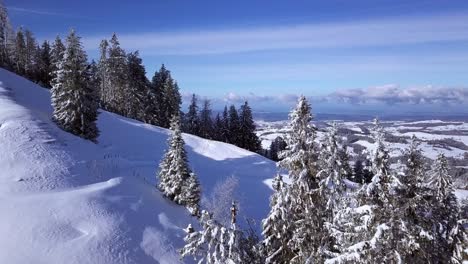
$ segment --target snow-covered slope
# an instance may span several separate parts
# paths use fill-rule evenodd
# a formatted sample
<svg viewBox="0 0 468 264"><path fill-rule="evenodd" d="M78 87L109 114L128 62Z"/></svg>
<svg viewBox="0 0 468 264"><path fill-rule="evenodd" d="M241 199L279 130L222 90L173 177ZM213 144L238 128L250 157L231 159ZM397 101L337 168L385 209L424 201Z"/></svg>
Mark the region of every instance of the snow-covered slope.
<svg viewBox="0 0 468 264"><path fill-rule="evenodd" d="M165 149L169 131L105 112L101 112L98 123L101 134L96 145L64 132L56 127L51 120L50 92L24 79L0 68L0 213L0 263L179 263L178 248L182 247L183 228L194 221L183 208L165 200L155 188L155 171ZM190 135L184 135L191 166L200 178L204 194L208 196L214 185L224 178L234 175L239 178L243 215L259 220L267 214L270 189L265 183L273 176L276 170L274 163L257 155L228 144L206 140Z"/></svg>

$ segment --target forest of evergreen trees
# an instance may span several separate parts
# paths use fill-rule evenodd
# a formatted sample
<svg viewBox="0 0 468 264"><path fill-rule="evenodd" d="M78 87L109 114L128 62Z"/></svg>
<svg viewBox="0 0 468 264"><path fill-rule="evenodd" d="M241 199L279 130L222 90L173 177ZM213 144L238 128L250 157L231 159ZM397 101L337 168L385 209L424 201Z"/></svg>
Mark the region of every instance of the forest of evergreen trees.
<svg viewBox="0 0 468 264"><path fill-rule="evenodd" d="M214 117L209 100L205 100L200 110L194 94L186 114L181 109L182 100L178 85L164 64L154 74L150 81L146 76L146 71L138 51L126 52L120 45L117 35L113 34L109 40L102 40L100 47L100 56L97 62L93 60L89 61L76 32L72 30L64 42L58 35L52 44L46 40L39 46L32 32L21 27L15 31L9 22L7 10L4 6L0 6L0 66L51 90L54 109L54 120L62 129L95 142L99 132L95 124L98 108L150 124L170 128L172 116L181 116L182 131L206 138L230 143L258 153L261 149L260 142L256 136L251 107L245 102L238 111L234 105L225 108L223 113Z"/></svg>
<svg viewBox="0 0 468 264"><path fill-rule="evenodd" d="M354 183L349 180L351 174L346 148L337 135L337 126L333 123L324 139L316 141L316 129L312 124L311 108L305 97L301 97L296 108L290 115L290 128L286 149L279 152L279 168L288 171L288 183L284 182L281 173L273 181L274 192L270 200L270 211L262 223L263 237L237 229L234 214L231 226L225 226L216 221L208 211L202 210L199 216L200 229L196 231L192 225L187 228L186 243L180 254L185 257L191 256L201 263L312 263L363 263L367 264L382 263L462 263L468 256L466 250L468 241L460 211L445 156L441 153L427 171L417 137L413 137L411 143L404 156L404 170L391 168L387 146L384 142L385 131L376 119L372 133L375 149L368 160L369 172L365 178L357 180L362 183ZM354 170L368 170L361 164Z"/></svg>

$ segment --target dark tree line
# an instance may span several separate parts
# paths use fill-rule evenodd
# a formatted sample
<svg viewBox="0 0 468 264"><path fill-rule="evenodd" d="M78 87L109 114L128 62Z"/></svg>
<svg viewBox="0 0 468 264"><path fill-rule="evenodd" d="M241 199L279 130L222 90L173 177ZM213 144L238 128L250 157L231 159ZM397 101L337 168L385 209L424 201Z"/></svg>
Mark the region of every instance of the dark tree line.
<svg viewBox="0 0 468 264"><path fill-rule="evenodd" d="M205 138L229 143L251 151L257 152L261 150L260 141L255 133L256 128L253 119L252 110L247 101L242 105L238 111L233 104L229 108L225 105L224 112L216 114L213 119L213 112L211 108L211 104L209 100L204 100L200 110L198 104L198 99L194 93L193 95L187 112L184 116L184 120L183 131L192 134Z"/></svg>
<svg viewBox="0 0 468 264"><path fill-rule="evenodd" d="M106 110L112 112L147 123L167 128L169 128L171 117L180 114L181 97L177 83L172 77L170 71L166 69L164 63L154 74L150 82L146 77L146 71L138 52L127 53L122 49L115 33L110 41L104 40L100 44L101 55L99 61L96 66L96 79L99 89L100 107Z"/></svg>
<svg viewBox="0 0 468 264"><path fill-rule="evenodd" d="M29 30L21 27L15 31L10 23L7 11L3 4L0 4L0 67L9 70L34 82L44 87L48 88L52 88L52 78L51 74L54 70L52 66L51 47L49 42L45 41L41 44L38 43L35 38L33 33Z"/></svg>

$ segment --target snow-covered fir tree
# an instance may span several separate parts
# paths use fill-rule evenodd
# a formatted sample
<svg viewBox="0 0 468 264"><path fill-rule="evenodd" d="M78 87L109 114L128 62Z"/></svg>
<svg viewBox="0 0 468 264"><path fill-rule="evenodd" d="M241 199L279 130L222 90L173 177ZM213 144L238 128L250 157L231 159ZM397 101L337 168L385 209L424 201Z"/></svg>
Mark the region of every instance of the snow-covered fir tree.
<svg viewBox="0 0 468 264"><path fill-rule="evenodd" d="M151 82L151 87L153 99L155 104L156 104L153 108L157 121L156 125L168 128L170 125L170 121L173 115L180 115L181 96L179 91L179 87L172 77L170 71L166 69L164 63L159 70L154 75Z"/></svg>
<svg viewBox="0 0 468 264"><path fill-rule="evenodd" d="M431 195L432 218L434 219L433 233L434 239L431 252L432 256L431 263L462 263L467 254L462 251L467 248L468 239L464 229L458 221L460 215L459 208L455 194L451 177L449 173L447 159L443 154L439 154L433 166L431 173L430 191Z"/></svg>
<svg viewBox="0 0 468 264"><path fill-rule="evenodd" d="M165 196L178 204L184 205L194 215L199 215L200 187L196 176L189 167L187 155L185 148L185 143L182 137L180 116L176 115L172 118L171 125L172 135L168 141L168 148L159 166L158 181L159 179L158 187Z"/></svg>
<svg viewBox="0 0 468 264"><path fill-rule="evenodd" d="M331 221L333 218L336 211L335 210L341 209L342 205L340 204L344 198L346 190L345 180L347 176L347 172L345 168L347 161L342 159L342 146L339 145L338 130L336 123L333 123L326 135L322 144L322 147L319 156L319 170L317 177L320 181L320 187L326 201L325 208L327 221Z"/></svg>
<svg viewBox="0 0 468 264"><path fill-rule="evenodd" d="M320 250L322 258L331 258L335 256L340 252L337 245L337 239L333 235L337 218L339 211L344 209L351 205L350 199L345 181L349 173L349 165L345 146L342 146L338 136L338 129L336 123L333 123L323 140L319 156L318 172L317 177L320 181L320 197L323 204L323 209L322 216L324 220L325 229L323 230Z"/></svg>
<svg viewBox="0 0 468 264"><path fill-rule="evenodd" d="M429 212L431 206L424 197L426 192L424 184L426 177L424 167L424 161L421 150L417 139L413 134L409 148L403 153L405 169L403 174L400 178L401 186L397 189L399 198L400 197L398 206L397 215L406 223L408 234L415 241L415 250L410 252L401 258L408 263L414 262L418 263L421 262L429 263L431 251L430 247L433 237L431 234L432 224L432 219Z"/></svg>
<svg viewBox="0 0 468 264"><path fill-rule="evenodd" d="M127 115L125 107L127 98L126 98L128 86L128 70L126 60L126 55L125 51L121 48L116 34L114 33L110 41L109 40L108 56L106 62L107 72L108 76L107 76L109 84L106 88L109 89L103 93L106 93L106 102L103 103L107 110L123 115Z"/></svg>
<svg viewBox="0 0 468 264"><path fill-rule="evenodd" d="M127 54L128 86L126 92L126 111L127 117L135 119L144 120L146 119L144 109L146 103L145 98L149 90L149 81L146 77L146 72L141 59L138 52L134 52Z"/></svg>
<svg viewBox="0 0 468 264"><path fill-rule="evenodd" d="M53 120L64 130L89 140L95 141L99 133L96 125L97 113L97 97L93 88L89 86L89 78L87 70L87 56L83 49L80 39L72 29L66 41L67 45L63 59L59 64L55 76L54 85L51 91L51 95L52 105L54 109L53 116Z"/></svg>
<svg viewBox="0 0 468 264"><path fill-rule="evenodd" d="M320 263L323 255L321 251L324 228L324 219L322 213L324 209L324 203L319 188L319 180L317 177L317 147L314 142L316 135L316 129L311 123L312 119L311 108L305 97L301 96L296 107L290 114L290 127L291 131L286 139L287 145L286 150L281 153L279 158L282 159L278 164L280 168L288 170L291 184L287 186L291 200L288 219L292 222L291 226L293 235L288 245L295 254L292 259L280 260L285 262L298 263L312 262L313 263Z"/></svg>
<svg viewBox="0 0 468 264"><path fill-rule="evenodd" d="M23 29L24 28L20 27L16 34L14 54L14 68L15 72L22 76L25 76L26 72L27 58L26 43Z"/></svg>
<svg viewBox="0 0 468 264"><path fill-rule="evenodd" d="M24 33L25 47L25 76L30 79L34 81L37 81L37 72L39 65L38 66L37 55L37 49L38 51L37 43L34 37L32 32L30 30L26 29Z"/></svg>
<svg viewBox="0 0 468 264"><path fill-rule="evenodd" d="M0 67L8 69L12 69L13 67L14 45L14 41L15 35L12 26L11 26L7 10L2 1L0 1Z"/></svg>
<svg viewBox="0 0 468 264"><path fill-rule="evenodd" d="M109 44L107 40L103 39L105 40L102 40L99 47L100 53L100 57L98 63L99 81L100 79L99 92L100 105L103 109L107 109L107 105L109 101L108 94L110 90L109 85L110 87L109 76L109 69L107 65L108 53Z"/></svg>
<svg viewBox="0 0 468 264"><path fill-rule="evenodd" d="M180 251L182 257L192 256L198 263L219 264L227 264L248 263L246 259L247 253L245 248L242 243L244 236L243 232L239 230L233 225L230 227L226 227L214 220L208 212L204 210L201 214L200 220L201 230L196 232L190 224L186 230L187 234L184 239L186 244Z"/></svg>
<svg viewBox="0 0 468 264"><path fill-rule="evenodd" d="M51 55L51 73L50 71L51 79L51 85L52 87L58 85L60 84L56 83L57 79L58 81L57 76L58 70L63 60L65 52L65 46L59 36L56 36L56 37L52 46Z"/></svg>
<svg viewBox="0 0 468 264"><path fill-rule="evenodd" d="M291 198L285 185L280 174L278 174L273 181L273 186L274 192L270 199L270 211L267 217L262 222L262 226L263 230L262 234L264 238L262 242L264 254L266 258L265 263L279 263L286 263L294 257L294 253L288 244L292 237L293 233L293 229L290 218L291 214L290 209Z"/></svg>

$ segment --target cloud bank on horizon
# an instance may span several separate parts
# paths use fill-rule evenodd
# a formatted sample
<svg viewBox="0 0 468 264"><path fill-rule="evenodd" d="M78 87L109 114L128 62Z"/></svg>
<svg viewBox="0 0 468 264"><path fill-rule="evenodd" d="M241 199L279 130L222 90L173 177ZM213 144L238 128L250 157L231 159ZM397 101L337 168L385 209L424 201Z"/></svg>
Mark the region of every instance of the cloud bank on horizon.
<svg viewBox="0 0 468 264"><path fill-rule="evenodd" d="M364 104L369 102L373 103L378 102L390 105L397 104L430 104L453 105L466 105L468 108L468 88L436 87L426 86L428 87L418 87L402 88L397 85L390 84L381 86L364 88L350 89L342 89L325 96L308 96L312 102L321 102L334 101L355 104ZM291 94L283 94L271 96L263 96L252 93L245 95L240 95L233 92L230 92L221 100L228 103L241 103L245 101L256 102L266 102L292 104L298 100L299 95Z"/></svg>

